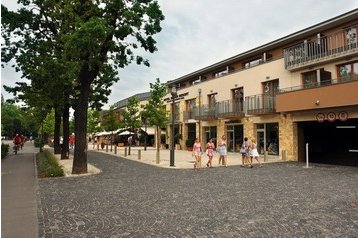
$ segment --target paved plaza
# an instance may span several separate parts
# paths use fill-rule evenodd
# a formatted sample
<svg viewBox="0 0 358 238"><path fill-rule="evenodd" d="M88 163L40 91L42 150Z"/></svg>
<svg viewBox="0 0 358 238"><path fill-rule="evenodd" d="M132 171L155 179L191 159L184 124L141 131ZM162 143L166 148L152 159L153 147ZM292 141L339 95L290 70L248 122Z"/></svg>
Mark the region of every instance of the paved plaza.
<svg viewBox="0 0 358 238"><path fill-rule="evenodd" d="M38 199L39 233L40 237L358 237L358 168L354 167L315 165L309 169L305 169L302 164L291 162L265 164L262 168L256 167L252 169L235 166L210 168L203 168L200 172L189 169L171 169L157 167L104 153L89 151L88 162L100 169L101 173L92 176L43 179L38 179Z"/></svg>
<svg viewBox="0 0 358 238"><path fill-rule="evenodd" d="M17 155L11 155L2 161L2 237L127 237L358 237L358 167L349 167L313 164L311 168L305 169L303 165L295 162L265 163L263 167L241 168L232 157L228 167L203 168L196 172L192 168L193 159L183 152L177 152L176 169L155 166L133 157L123 158L108 152L88 151L88 162L101 172L90 176L35 179L33 161L35 149L29 144ZM162 162L167 160L167 152L163 151Z"/></svg>

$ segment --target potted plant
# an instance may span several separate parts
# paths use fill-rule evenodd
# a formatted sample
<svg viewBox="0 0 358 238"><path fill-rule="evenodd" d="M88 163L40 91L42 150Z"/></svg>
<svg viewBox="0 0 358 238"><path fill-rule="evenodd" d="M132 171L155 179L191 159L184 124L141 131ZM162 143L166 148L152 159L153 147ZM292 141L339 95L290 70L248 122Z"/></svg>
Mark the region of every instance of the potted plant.
<svg viewBox="0 0 358 238"><path fill-rule="evenodd" d="M187 139L185 145L186 143L186 147L188 151L192 151L193 149L194 139Z"/></svg>

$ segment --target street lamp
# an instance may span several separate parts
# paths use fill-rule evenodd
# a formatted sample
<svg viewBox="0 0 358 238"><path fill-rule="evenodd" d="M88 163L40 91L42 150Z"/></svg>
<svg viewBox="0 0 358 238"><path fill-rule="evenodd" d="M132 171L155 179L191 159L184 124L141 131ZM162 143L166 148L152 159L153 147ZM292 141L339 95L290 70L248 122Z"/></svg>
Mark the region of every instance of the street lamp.
<svg viewBox="0 0 358 238"><path fill-rule="evenodd" d="M198 125L199 123L199 141L201 141L201 88L198 88L199 100L199 105L198 109L199 108L198 112L199 120Z"/></svg>
<svg viewBox="0 0 358 238"><path fill-rule="evenodd" d="M175 166L174 163L174 142L175 144L174 137L174 119L175 111L174 113L175 107L175 98L177 95L176 85L175 87L174 83L171 90L172 102L171 119L172 119L171 124L171 142L170 159L170 165L171 167Z"/></svg>

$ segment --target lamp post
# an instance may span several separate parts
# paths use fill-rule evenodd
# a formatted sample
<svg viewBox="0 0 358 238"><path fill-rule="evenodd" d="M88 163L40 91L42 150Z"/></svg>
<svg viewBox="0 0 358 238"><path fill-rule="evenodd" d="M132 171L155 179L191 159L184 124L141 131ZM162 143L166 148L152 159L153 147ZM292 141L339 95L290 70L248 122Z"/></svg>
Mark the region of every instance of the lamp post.
<svg viewBox="0 0 358 238"><path fill-rule="evenodd" d="M147 149L147 119L145 116L144 121L145 127L144 142L144 151L148 150Z"/></svg>
<svg viewBox="0 0 358 238"><path fill-rule="evenodd" d="M198 112L199 120L198 125L199 123L199 141L201 141L201 88L198 88L199 100L199 105L198 110L199 108Z"/></svg>
<svg viewBox="0 0 358 238"><path fill-rule="evenodd" d="M172 98L172 102L171 119L171 140L170 157L170 165L171 167L175 166L174 163L174 142L175 144L174 135L174 119L175 111L174 113L175 107L175 97L177 96L176 87L174 84L172 87L171 94Z"/></svg>

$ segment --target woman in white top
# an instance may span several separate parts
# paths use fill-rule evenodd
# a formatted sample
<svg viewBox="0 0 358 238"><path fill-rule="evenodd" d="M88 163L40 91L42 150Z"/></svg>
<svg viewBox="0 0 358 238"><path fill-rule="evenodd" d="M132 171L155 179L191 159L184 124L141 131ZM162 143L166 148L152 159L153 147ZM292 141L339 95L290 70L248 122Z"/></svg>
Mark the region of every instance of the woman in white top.
<svg viewBox="0 0 358 238"><path fill-rule="evenodd" d="M220 153L219 162L219 166L220 164L225 165L226 168L227 166L227 146L226 137L227 136L223 135L220 142L219 147L219 155Z"/></svg>
<svg viewBox="0 0 358 238"><path fill-rule="evenodd" d="M252 162L253 158L255 158L257 162L258 162L260 167L262 167L262 165L259 160L259 154L257 150L257 146L255 138L254 137L251 141L250 148L250 166L252 169Z"/></svg>

